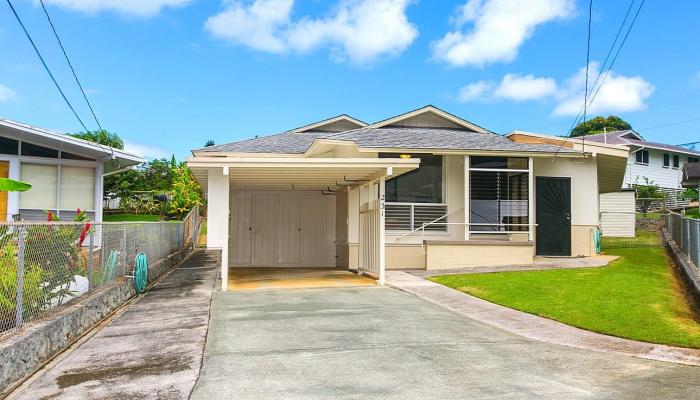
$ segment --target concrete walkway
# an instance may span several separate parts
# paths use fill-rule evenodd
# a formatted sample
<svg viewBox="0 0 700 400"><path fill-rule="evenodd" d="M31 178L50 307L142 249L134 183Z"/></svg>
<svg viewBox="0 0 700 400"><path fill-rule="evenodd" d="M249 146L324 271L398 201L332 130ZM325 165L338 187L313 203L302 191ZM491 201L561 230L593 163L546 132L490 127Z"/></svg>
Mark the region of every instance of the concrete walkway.
<svg viewBox="0 0 700 400"><path fill-rule="evenodd" d="M597 255L589 257L536 257L532 264L472 267L459 268L435 270L428 271L424 270L407 270L405 271L420 277L425 277L439 275L448 275L455 274L505 272L514 271L527 271L557 269L593 268L606 266L611 262L619 258L618 256L604 255Z"/></svg>
<svg viewBox="0 0 700 400"><path fill-rule="evenodd" d="M199 372L208 322L210 301L217 270L217 261L213 255L199 251L187 259L136 302L129 305L124 312L92 336L71 350L32 378L22 389L11 398L32 400L43 399L186 399L192 390Z"/></svg>
<svg viewBox="0 0 700 400"><path fill-rule="evenodd" d="M269 290L227 292L215 291L212 303L210 326L202 371L192 396L194 400L227 399L489 399L681 399L700 398L700 368L559 346L525 338L465 317L412 295L386 287L344 287L336 288Z"/></svg>
<svg viewBox="0 0 700 400"><path fill-rule="evenodd" d="M387 285L414 295L467 317L524 337L548 343L569 346L581 349L620 354L646 359L700 366L700 350L681 348L635 341L600 334L577 328L555 321L495 304L405 272L390 270L387 274Z"/></svg>

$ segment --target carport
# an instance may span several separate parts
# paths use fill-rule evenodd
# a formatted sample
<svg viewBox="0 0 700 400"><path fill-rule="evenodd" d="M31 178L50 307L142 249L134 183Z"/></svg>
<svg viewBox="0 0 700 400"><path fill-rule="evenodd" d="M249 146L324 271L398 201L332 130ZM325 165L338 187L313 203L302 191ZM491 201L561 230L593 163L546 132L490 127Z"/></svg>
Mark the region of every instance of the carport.
<svg viewBox="0 0 700 400"><path fill-rule="evenodd" d="M357 257L358 273L369 276L383 284L385 267L384 244L385 179L413 170L419 166L420 160L393 158L335 158L269 157L250 158L224 157L192 157L187 162L196 178L207 194L208 210L207 248L221 250L221 268L222 289L227 290L229 268L349 268L348 258ZM348 236L357 237L357 254L349 255Z"/></svg>

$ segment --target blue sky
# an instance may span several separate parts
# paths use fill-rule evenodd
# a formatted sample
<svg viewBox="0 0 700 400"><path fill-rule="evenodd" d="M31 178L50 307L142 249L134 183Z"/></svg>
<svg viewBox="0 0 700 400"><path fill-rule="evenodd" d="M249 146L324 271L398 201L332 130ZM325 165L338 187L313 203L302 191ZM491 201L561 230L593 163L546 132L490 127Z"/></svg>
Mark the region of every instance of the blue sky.
<svg viewBox="0 0 700 400"><path fill-rule="evenodd" d="M581 104L588 2L569 0L457 0L453 1L365 0L259 0L255 1L153 0L44 0L104 127L122 136L130 148L153 158L173 153L181 159L210 139L221 143L275 133L342 113L371 122L431 103L500 134L517 129L556 134L565 134ZM618 114L627 120L648 139L676 144L700 140L700 23L700 2L690 0L667 2L648 0L606 83L591 106L593 114ZM80 127L54 88L4 1L0 6L0 116L63 132L80 131ZM89 127L94 127L37 0L12 0L59 81ZM629 0L594 1L591 60L602 63L629 5Z"/></svg>

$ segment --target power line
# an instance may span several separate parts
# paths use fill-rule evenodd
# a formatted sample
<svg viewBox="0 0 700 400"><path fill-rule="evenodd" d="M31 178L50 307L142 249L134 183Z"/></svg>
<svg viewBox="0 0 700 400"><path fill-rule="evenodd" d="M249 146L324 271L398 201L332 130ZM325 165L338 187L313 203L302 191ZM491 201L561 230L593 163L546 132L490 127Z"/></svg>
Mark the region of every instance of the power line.
<svg viewBox="0 0 700 400"><path fill-rule="evenodd" d="M64 56L71 71L87 105L92 114L93 117L100 130L103 130L102 126L99 121L93 108L84 90L82 85L72 64L68 56L65 48L59 36L51 18L46 8L43 0L39 0L45 15L51 27Z"/></svg>
<svg viewBox="0 0 700 400"><path fill-rule="evenodd" d="M619 27L615 37L605 58L603 63L601 64L600 71L602 72L614 50L621 33L626 23L634 4L635 4L636 0L631 0L626 12L625 16L622 22ZM585 102L575 117L574 121L568 131L571 132L578 122L581 115L586 105ZM592 87L596 87L599 81L601 75L599 71L596 77L592 86Z"/></svg>
<svg viewBox="0 0 700 400"><path fill-rule="evenodd" d="M11 0L6 0L14 15L32 46L36 54L40 60L44 68L50 77L61 96L70 109L85 131L89 131L85 124L83 122L61 88L44 59L35 43L21 19L14 7Z"/></svg>
<svg viewBox="0 0 700 400"><path fill-rule="evenodd" d="M697 117L688 119L685 120L677 121L660 125L644 128L640 129L640 131L651 130L670 126L677 125L689 122L700 120L700 117Z"/></svg>
<svg viewBox="0 0 700 400"><path fill-rule="evenodd" d="M586 60L585 79L584 105L583 116L583 121L585 121L587 116L587 107L588 89L589 77L590 55L591 34L592 14L592 10L593 0L589 0L589 5L588 31L587 42ZM582 152L586 151L585 150L585 138L584 136L582 147Z"/></svg>
<svg viewBox="0 0 700 400"><path fill-rule="evenodd" d="M54 24L46 7L43 0L39 1L50 26L59 45L66 61L80 90L85 101L100 131L104 131L104 130L87 96L70 59ZM113 158L115 156L113 147L108 145L107 146ZM102 145L98 142L95 142L99 147L104 149Z"/></svg>

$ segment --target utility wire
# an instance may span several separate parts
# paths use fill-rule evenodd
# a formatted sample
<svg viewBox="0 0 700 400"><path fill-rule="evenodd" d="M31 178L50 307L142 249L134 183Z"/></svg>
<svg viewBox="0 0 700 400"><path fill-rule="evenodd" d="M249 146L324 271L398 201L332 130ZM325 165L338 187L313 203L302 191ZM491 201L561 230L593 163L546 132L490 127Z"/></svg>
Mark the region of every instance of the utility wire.
<svg viewBox="0 0 700 400"><path fill-rule="evenodd" d="M45 15L51 27L68 65L88 107L91 112L94 119L100 130L103 130L102 126L94 111L94 110L84 90L82 85L72 64L68 56L65 48L61 40L45 5L43 0L39 0Z"/></svg>
<svg viewBox="0 0 700 400"><path fill-rule="evenodd" d="M44 59L35 43L10 0L6 0L14 15L32 46L36 54L40 60L44 68L50 77L61 96L70 109L85 131L89 131L85 124L79 116L61 88Z"/></svg>
<svg viewBox="0 0 700 400"><path fill-rule="evenodd" d="M590 51L591 43L591 34L592 12L593 0L589 0L589 13L588 26L587 47L586 56L585 85L584 100L583 121L586 122L587 112L588 86L589 82ZM582 153L585 152L585 135L582 142Z"/></svg>
<svg viewBox="0 0 700 400"><path fill-rule="evenodd" d="M45 5L43 0L39 1L50 26L59 45L66 61L88 107L100 131L104 131L104 130L88 98L74 68L55 26ZM108 149L114 159L114 149L108 145ZM100 148L103 148L102 144L95 142Z"/></svg>

